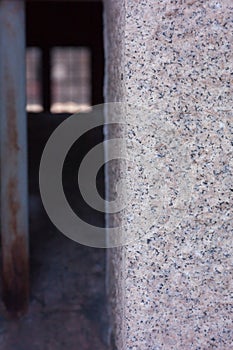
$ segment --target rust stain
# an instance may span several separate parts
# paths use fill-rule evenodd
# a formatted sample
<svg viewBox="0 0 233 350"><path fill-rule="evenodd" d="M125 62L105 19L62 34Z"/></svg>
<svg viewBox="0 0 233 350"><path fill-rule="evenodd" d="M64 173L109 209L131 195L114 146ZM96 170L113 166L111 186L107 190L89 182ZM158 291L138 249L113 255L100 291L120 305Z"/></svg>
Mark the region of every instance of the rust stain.
<svg viewBox="0 0 233 350"><path fill-rule="evenodd" d="M16 152L18 152L20 149L18 142L17 118L16 102L16 98L13 83L10 75L6 71L5 76L5 81L7 85L6 96L6 122L7 128L6 132L8 136L8 141L9 151Z"/></svg>
<svg viewBox="0 0 233 350"><path fill-rule="evenodd" d="M10 211L10 224L11 232L15 235L17 235L17 221L18 215L20 208L20 204L18 200L17 199L17 181L16 177L9 179L8 186L7 194L8 204L9 204L8 207Z"/></svg>
<svg viewBox="0 0 233 350"><path fill-rule="evenodd" d="M8 224L9 232L2 232L2 243L4 248L2 252L3 258L3 270L2 274L3 284L3 300L10 316L14 318L20 317L27 310L29 295L29 269L27 236L20 231L18 220L20 208L20 204L17 193L18 189L17 177L13 177L8 180L7 191L8 209L10 218Z"/></svg>
<svg viewBox="0 0 233 350"><path fill-rule="evenodd" d="M28 252L27 243L25 239L22 234L15 238L13 242L9 251L5 257L3 253L3 271L2 275L3 283L3 300L8 311L11 317L16 318L20 316L27 311L28 302L29 296L29 269Z"/></svg>
<svg viewBox="0 0 233 350"><path fill-rule="evenodd" d="M4 24L4 25L8 30L10 35L13 36L18 35L13 22L12 24L12 22L14 19L15 18L11 16L13 15L13 16L17 15L18 16L23 11L24 7L24 2L23 0L19 0L19 1L13 3L12 1L11 6L11 7L5 10L8 12L8 15L3 18ZM0 1L1 3L1 0Z"/></svg>

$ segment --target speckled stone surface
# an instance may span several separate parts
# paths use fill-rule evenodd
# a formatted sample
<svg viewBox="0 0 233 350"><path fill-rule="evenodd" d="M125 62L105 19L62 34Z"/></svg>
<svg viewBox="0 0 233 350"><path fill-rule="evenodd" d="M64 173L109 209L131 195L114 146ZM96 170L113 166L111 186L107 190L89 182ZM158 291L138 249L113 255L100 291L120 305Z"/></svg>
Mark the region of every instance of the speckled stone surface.
<svg viewBox="0 0 233 350"><path fill-rule="evenodd" d="M112 322L112 342L117 350L181 350L233 349L232 299L233 295L232 269L233 179L233 160L232 85L233 63L232 45L233 41L233 3L229 0L216 1L170 0L155 1L151 0L107 0L105 8L106 27L105 35L107 62L105 89L105 97L107 101L126 101L132 104L140 103L155 109L157 117L160 111L181 133L185 140L190 142L190 158L195 169L192 193L179 224L172 230L158 229L154 226L152 213L147 214L152 227L141 240L122 248L108 249L108 289ZM143 217L140 225L133 222L125 223L125 230L134 232L145 229L145 221ZM149 143L148 129L142 129L138 136L146 148ZM148 158L153 157L154 150L148 146ZM135 146L134 153L140 157L139 148ZM114 182L114 168L109 179ZM152 163L151 174L155 170ZM128 174L128 182L133 174Z"/></svg>

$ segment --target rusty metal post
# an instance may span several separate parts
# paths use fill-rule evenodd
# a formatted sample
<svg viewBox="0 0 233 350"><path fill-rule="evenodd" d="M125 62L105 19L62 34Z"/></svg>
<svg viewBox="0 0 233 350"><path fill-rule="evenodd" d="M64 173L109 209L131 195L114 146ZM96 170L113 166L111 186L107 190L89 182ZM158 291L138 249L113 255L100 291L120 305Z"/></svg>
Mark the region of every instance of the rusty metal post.
<svg viewBox="0 0 233 350"><path fill-rule="evenodd" d="M26 112L25 108L26 100L25 92L26 88L25 75L25 21L24 0L0 0L0 136L1 200L1 231L2 253L3 300L9 312L13 315L18 316L26 310L28 302L29 288L28 238L28 207L27 184L27 148L26 125Z"/></svg>

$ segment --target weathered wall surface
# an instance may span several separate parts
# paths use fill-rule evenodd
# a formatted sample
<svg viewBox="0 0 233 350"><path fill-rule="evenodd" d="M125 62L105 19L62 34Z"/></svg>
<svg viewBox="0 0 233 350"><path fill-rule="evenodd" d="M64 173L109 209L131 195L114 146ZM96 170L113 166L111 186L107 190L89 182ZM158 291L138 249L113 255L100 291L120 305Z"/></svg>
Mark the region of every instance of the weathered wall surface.
<svg viewBox="0 0 233 350"><path fill-rule="evenodd" d="M233 7L231 0L213 1L178 0L180 1L107 0L105 8L106 25L105 32L107 60L106 70L105 97L107 101L126 101L132 104L142 103L155 109L157 117L160 110L179 129L187 141L189 137L192 145L191 160L196 169L190 203L186 206L182 220L173 230L156 229L151 221L151 228L145 238L127 246L108 250L108 283L113 332L116 349L164 350L177 349L231 349L233 340L232 323L232 233L233 214L232 210L233 198L232 179L233 171L232 156L233 152L232 97L232 79L233 59L232 55ZM149 142L146 131L140 133L141 141L146 147ZM135 231L139 230L138 221L136 227L132 221L125 229ZM153 157L153 149L148 148L148 157ZM139 228L143 230L145 220L143 219ZM114 181L114 175L110 174L110 181ZM152 162L151 173L155 171Z"/></svg>
<svg viewBox="0 0 233 350"><path fill-rule="evenodd" d="M122 1L105 1L104 25L105 47L105 88L104 95L105 101L111 102L122 101L125 95L125 86L123 74L124 70L124 52L125 44L124 39L125 27L125 19L124 0ZM114 348L115 338L116 338L118 348L123 350L123 340L122 331L124 328L123 324L124 320L122 305L124 305L124 288L122 288L122 283L125 278L123 275L125 270L123 257L124 253L122 248L107 249L107 290L109 298L109 317L111 325L110 328L109 340ZM106 191L109 197L111 197L110 189L115 177L116 170L112 164L107 164L105 170L108 175L108 179L106 185ZM105 127L106 138L110 135L115 135L114 129ZM108 216L106 220L109 226L111 220Z"/></svg>

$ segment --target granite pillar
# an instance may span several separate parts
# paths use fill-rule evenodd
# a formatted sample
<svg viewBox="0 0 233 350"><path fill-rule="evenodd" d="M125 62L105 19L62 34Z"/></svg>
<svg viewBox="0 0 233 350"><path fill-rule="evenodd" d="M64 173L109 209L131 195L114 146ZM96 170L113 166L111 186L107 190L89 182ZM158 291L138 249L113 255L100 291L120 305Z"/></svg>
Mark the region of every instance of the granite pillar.
<svg viewBox="0 0 233 350"><path fill-rule="evenodd" d="M192 189L188 201L182 209L182 215L173 227L153 225L152 214L148 213L151 222L150 229L146 228L144 217L135 224L127 221L125 229L134 232L145 229L146 233L142 238L126 246L107 249L108 269L107 278L112 346L119 350L150 350L231 349L233 340L232 323L232 253L233 186L232 182L233 168L232 77L233 67L232 47L233 37L233 5L231 1L195 0L162 1L144 0L105 0L105 46L106 60L105 101L122 101L135 105L140 104L155 111L155 119L161 114L179 131L185 142L190 144L189 161L193 168ZM149 145L148 130L139 132L140 143L148 148L148 157L152 159L155 152ZM114 168L109 168L109 181L114 182ZM135 158L140 155L135 143ZM151 173L155 171L152 162ZM143 199L141 203L142 209L144 205Z"/></svg>

